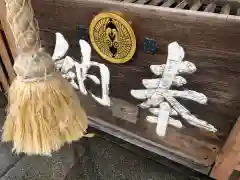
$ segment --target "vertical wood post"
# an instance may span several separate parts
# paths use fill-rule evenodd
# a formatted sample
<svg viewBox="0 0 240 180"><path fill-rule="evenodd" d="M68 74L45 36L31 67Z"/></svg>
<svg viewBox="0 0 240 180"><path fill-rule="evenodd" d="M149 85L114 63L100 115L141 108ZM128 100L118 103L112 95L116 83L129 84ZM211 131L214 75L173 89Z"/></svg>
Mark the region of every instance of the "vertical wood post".
<svg viewBox="0 0 240 180"><path fill-rule="evenodd" d="M238 165L240 161L240 117L239 117L228 138L219 156L217 157L216 162L211 172L211 177L212 177L218 180L228 180L234 170L238 168Z"/></svg>

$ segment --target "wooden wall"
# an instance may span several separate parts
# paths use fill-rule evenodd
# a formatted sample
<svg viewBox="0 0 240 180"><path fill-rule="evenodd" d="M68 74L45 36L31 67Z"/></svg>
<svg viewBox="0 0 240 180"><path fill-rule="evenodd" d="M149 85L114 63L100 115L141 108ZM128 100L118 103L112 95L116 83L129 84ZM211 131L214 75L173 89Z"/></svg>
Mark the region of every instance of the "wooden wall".
<svg viewBox="0 0 240 180"><path fill-rule="evenodd" d="M15 73L13 69L13 64L14 58L16 54L15 44L12 33L8 24L6 20L5 4L4 1L0 1L0 75L1 73L0 78L2 91L8 91L8 89L15 76Z"/></svg>
<svg viewBox="0 0 240 180"><path fill-rule="evenodd" d="M13 68L13 58L12 58L10 49L8 45L8 41L7 40L3 29L0 23L0 85L1 91L8 91L9 87L15 76L15 74Z"/></svg>
<svg viewBox="0 0 240 180"><path fill-rule="evenodd" d="M240 80L240 33L239 29L240 25L240 17L224 15L219 15L208 13L188 11L152 6L145 6L112 1L84 0L32 0L35 13L38 20L41 33L42 44L52 53L55 42L55 37L54 33L57 31L62 32L71 46L68 54L80 60L80 50L78 45L78 41L81 36L88 40L87 30L93 17L100 12L111 10L122 11L131 22L137 38L137 51L133 59L128 63L120 65L116 64L112 64L102 59L94 51L92 60L100 62L105 64L109 67L111 75L110 88L110 96L118 103L122 100L127 103L129 107L137 108L137 105L141 103L130 95L130 90L144 88L141 84L141 79L153 77L148 66L152 64L162 64L166 62L167 48L167 44L173 41L176 41L183 46L186 52L186 59L195 63L198 69L197 73L186 77L189 83L184 88L198 91L206 94L209 99L208 105L204 106L189 101L178 100L183 104L194 114L214 125L219 131L215 134L205 132L184 123L185 127L180 130L170 127L165 138L159 138L155 132L155 125L147 123L145 119L147 112L139 109L139 114L135 123L130 122L115 116L113 112L113 107L107 108L96 103L89 97L82 97L82 102L86 109L90 117L102 126L107 126L106 124L113 126L113 132L122 129L130 134L124 137L130 141L133 136L146 145L150 145L156 148L165 150L199 164L209 166L213 163L219 151L226 139L239 114L240 106L240 98L239 94ZM149 37L154 39L158 42L159 50L156 55L148 55L143 52L143 42L145 37ZM91 82L87 82L87 88L93 92L99 94L100 87L95 85ZM76 27L80 26L86 28L85 34ZM94 68L90 72L99 73Z"/></svg>

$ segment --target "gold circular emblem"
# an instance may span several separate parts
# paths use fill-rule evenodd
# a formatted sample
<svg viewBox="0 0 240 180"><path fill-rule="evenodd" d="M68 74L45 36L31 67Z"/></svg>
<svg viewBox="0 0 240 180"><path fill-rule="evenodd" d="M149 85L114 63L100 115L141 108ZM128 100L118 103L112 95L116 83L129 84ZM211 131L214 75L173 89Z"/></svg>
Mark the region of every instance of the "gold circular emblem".
<svg viewBox="0 0 240 180"><path fill-rule="evenodd" d="M125 19L115 13L108 12L106 13L101 13L94 17L90 25L89 31L90 37L91 42L94 48L101 57L111 62L116 63L124 63L130 60L133 56L135 52L136 48L136 39L133 31L131 27Z"/></svg>

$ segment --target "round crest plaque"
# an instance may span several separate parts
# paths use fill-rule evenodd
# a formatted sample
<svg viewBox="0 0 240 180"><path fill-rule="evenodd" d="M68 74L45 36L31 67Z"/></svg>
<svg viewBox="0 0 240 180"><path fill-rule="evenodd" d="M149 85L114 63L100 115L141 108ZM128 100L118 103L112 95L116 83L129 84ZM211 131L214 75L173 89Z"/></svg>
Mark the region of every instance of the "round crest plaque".
<svg viewBox="0 0 240 180"><path fill-rule="evenodd" d="M124 63L130 60L133 56L136 50L136 40L134 32L131 27L129 23L121 16L116 13L109 12L105 12L99 14L95 16L90 25L89 31L90 37L91 42L94 48L100 56L104 59L113 63Z"/></svg>

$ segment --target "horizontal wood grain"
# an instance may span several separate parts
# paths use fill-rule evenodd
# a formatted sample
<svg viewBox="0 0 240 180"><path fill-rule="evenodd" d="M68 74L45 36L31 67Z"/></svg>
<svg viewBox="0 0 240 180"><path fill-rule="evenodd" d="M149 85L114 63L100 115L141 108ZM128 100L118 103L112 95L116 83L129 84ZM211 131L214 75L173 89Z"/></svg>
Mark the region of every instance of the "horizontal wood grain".
<svg viewBox="0 0 240 180"><path fill-rule="evenodd" d="M140 110L139 118L137 123L133 123L129 122L117 117L112 116L112 109L103 107L96 103L90 98L86 96L80 96L81 101L91 119L95 119L98 123L104 126L103 129L109 126L115 129L115 131L125 134L119 135L118 134L119 138L128 136L129 141L134 138L141 142L146 144L146 147L151 146L155 146L155 148L159 148L159 151L164 150L174 154L182 158L186 159L186 162L192 162L206 166L211 165L215 160L216 152L219 150L217 145L206 142L198 137L193 137L181 130L176 129L171 127L168 128L167 134L165 138L161 138L155 134L155 125L153 124L146 123L145 117L147 113ZM124 131L120 130L124 128ZM111 99L116 97L111 97ZM195 129L196 133L198 131ZM126 131L130 133L125 133Z"/></svg>
<svg viewBox="0 0 240 180"><path fill-rule="evenodd" d="M184 47L188 47L188 53L194 53L198 55L207 51L208 55L226 55L235 53L238 57L240 53L238 43L229 40L234 37L237 39L240 38L240 33L238 29L239 22L237 17L233 16L228 16L220 14L217 15L209 13L187 11L175 9L168 10L168 8L158 7L153 6L148 8L142 8L145 6L134 4L129 4L130 9L122 5L124 3L118 2L119 6L114 2L110 1L106 3L93 0L84 2L80 1L73 1L70 3L66 0L58 2L62 5L55 9L55 4L48 0L47 7L49 8L41 8L41 10L35 10L39 18L40 16L39 23L48 25L48 28L43 27L41 28L50 29L53 27L75 30L78 23L88 27L91 20L95 14L104 10L119 10L123 12L127 18L133 22L133 28L136 32L138 44L142 44L146 36L149 36L157 40L160 48L160 53L166 53L166 48L167 44L173 41L177 41ZM69 8L73 11L68 13L69 18L71 15L71 21L61 16L63 14L64 8ZM90 11L79 12L78 8L84 7ZM85 15L87 17L80 20L81 15ZM144 26L142 26L137 22L144 22ZM141 11L141 15L133 12ZM95 3L95 6L91 7L91 3ZM139 28L140 25L140 32L135 30ZM105 8L102 9L103 4Z"/></svg>
<svg viewBox="0 0 240 180"><path fill-rule="evenodd" d="M240 17L202 12L189 11L178 9L171 9L162 7L148 6L136 4L126 4L122 2L89 0L61 0L57 1L51 0L44 0L40 1L34 0L32 1L36 17L37 17L41 33L42 43L51 53L54 47L55 41L54 33L57 31L61 32L66 38L71 46L68 54L80 60L79 52L78 39L83 34L78 34L77 25L88 28L91 21L96 14L103 11L121 11L129 21L131 21L137 40L137 51L133 59L128 63L119 65L110 63L102 59L93 51L93 60L106 64L109 68L111 73L110 92L111 97L122 99L136 106L141 102L130 96L130 90L142 88L141 79L153 77L148 66L152 64L160 64L165 63L167 54L167 44L176 40L183 47L186 52L186 59L196 64L198 69L196 73L190 76L186 76L189 83L183 88L195 90L206 94L209 100L206 106L183 100L178 100L183 104L193 113L217 127L218 131L217 134L213 134L199 130L186 124L184 129L178 130L170 127L166 136L163 140L155 134L155 125L149 124L145 121L146 111L140 110L140 115L136 125L118 118L113 117L111 109L106 108L96 104L89 99L81 100L87 111L90 116L99 118L117 127L122 128L141 137L145 138L164 147L171 152L195 162L204 165L209 166L214 162L219 150L224 143L239 113L240 103L239 91L240 81L240 48L239 44L240 36L239 25L240 27ZM145 54L143 50L143 44L145 36L156 40L160 50L154 55ZM94 85L92 82L87 82L86 85L89 91L99 94L99 87ZM94 68L89 73L99 73Z"/></svg>

